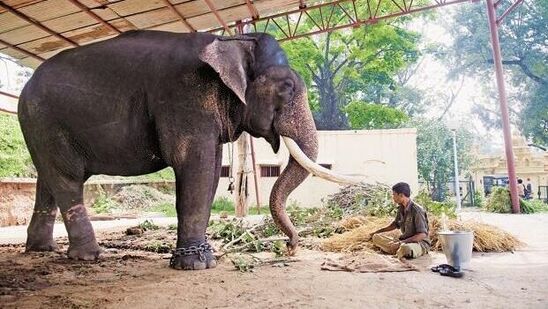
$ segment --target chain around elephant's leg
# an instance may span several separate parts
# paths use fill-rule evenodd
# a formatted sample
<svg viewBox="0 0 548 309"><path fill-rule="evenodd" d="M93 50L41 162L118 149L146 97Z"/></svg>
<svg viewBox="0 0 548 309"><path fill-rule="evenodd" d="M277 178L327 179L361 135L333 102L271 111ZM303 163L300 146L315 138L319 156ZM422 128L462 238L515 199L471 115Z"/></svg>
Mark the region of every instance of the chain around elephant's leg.
<svg viewBox="0 0 548 309"><path fill-rule="evenodd" d="M188 147L185 162L178 167L174 167L177 178L177 212L179 220L178 225L178 235L177 244L170 262L171 268L187 270L198 270L216 267L217 263L211 247L207 242L205 234L209 219L213 191L216 187L220 170L221 148L213 143L215 139L207 138L207 142L195 146L200 147Z"/></svg>

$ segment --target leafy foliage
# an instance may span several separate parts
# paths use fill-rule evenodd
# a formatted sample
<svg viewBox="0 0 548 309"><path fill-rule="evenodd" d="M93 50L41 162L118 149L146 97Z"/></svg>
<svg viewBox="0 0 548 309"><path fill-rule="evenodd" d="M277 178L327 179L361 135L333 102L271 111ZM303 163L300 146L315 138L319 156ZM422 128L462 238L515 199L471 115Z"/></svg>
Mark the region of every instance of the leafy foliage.
<svg viewBox="0 0 548 309"><path fill-rule="evenodd" d="M145 221L137 225L145 231L150 230L158 230L159 228L159 226L154 223L153 220L145 220Z"/></svg>
<svg viewBox="0 0 548 309"><path fill-rule="evenodd" d="M94 202L91 206L95 213L100 214L111 213L113 209L119 208L119 204L109 197L105 192L101 190L96 198Z"/></svg>
<svg viewBox="0 0 548 309"><path fill-rule="evenodd" d="M512 207L510 193L508 189L504 187L495 187L487 200L484 208L486 211L498 213L510 213Z"/></svg>
<svg viewBox="0 0 548 309"><path fill-rule="evenodd" d="M364 216L375 216L377 217L392 216L396 214L397 208L393 202L391 197L392 191L390 187L382 184L358 184L344 187L338 192L329 196L325 202L327 208L342 212L342 216L347 217L363 215Z"/></svg>
<svg viewBox="0 0 548 309"><path fill-rule="evenodd" d="M542 212L548 212L548 204L547 204L540 200L521 200L520 203L521 212L524 213L528 214Z"/></svg>
<svg viewBox="0 0 548 309"><path fill-rule="evenodd" d="M371 104L355 101L347 105L344 109L348 116L349 124L351 129L382 129L397 128L409 120L409 117L403 112L397 109L385 105L377 104Z"/></svg>
<svg viewBox="0 0 548 309"><path fill-rule="evenodd" d="M509 189L505 187L496 187L490 195L484 208L487 211L498 213L510 213L512 209L511 197ZM540 200L526 200L520 199L520 209L522 213L528 214L548 211L548 204L546 204Z"/></svg>
<svg viewBox="0 0 548 309"><path fill-rule="evenodd" d="M478 191L475 191L474 194L473 198L474 200L474 205L477 207L483 207L485 202L482 192Z"/></svg>
<svg viewBox="0 0 548 309"><path fill-rule="evenodd" d="M422 190L414 199L421 206L425 207L426 211L436 216L440 216L443 214L450 218L456 218L456 204L450 201L446 201L442 202L433 201L427 191Z"/></svg>
<svg viewBox="0 0 548 309"><path fill-rule="evenodd" d="M215 200L212 205L212 212L220 212L222 211L234 213L235 208L234 203L232 200L226 197L220 197L216 199Z"/></svg>
<svg viewBox="0 0 548 309"><path fill-rule="evenodd" d="M23 137L17 118L14 116L0 113L0 177L30 177L35 175L34 167L25 143Z"/></svg>
<svg viewBox="0 0 548 309"><path fill-rule="evenodd" d="M245 228L243 227L243 223L241 219L232 219L233 220L210 221L208 228L208 233L212 239L222 239L227 243L241 236L246 232Z"/></svg>
<svg viewBox="0 0 548 309"><path fill-rule="evenodd" d="M505 74L510 77L511 87L507 88L510 108L510 115L514 123L518 125L524 134L535 142L548 145L548 110L547 97L545 89L548 85L548 50L545 45L548 40L548 1L525 1L511 14L505 17L504 21L498 29L500 40L503 64L505 69ZM485 6L482 4L463 7L456 16L455 24L460 26L451 28L451 32L454 39L452 45L439 53L440 58L452 66L454 75L463 74L474 74L482 78L487 92L494 93L493 71L494 71L489 31ZM500 121L497 103L495 99L476 105L475 112L482 121L490 127L500 127ZM498 10L501 15L506 5L501 5Z"/></svg>
<svg viewBox="0 0 548 309"><path fill-rule="evenodd" d="M159 212L163 214L167 217L176 217L177 215L176 208L174 204L172 203L162 203L155 205L151 210L155 212Z"/></svg>
<svg viewBox="0 0 548 309"><path fill-rule="evenodd" d="M418 58L419 52L417 48L418 34L399 28L400 21L382 22L365 27L354 28L350 30L343 30L287 42L283 45L291 64L303 78L309 89L309 100L314 113L316 124L319 129L343 129L348 126L346 117L342 110L348 103L354 100L360 100L377 103L388 103L390 95L395 89L394 75ZM312 27L313 23L310 19L306 19L301 27ZM333 19L341 18L345 14L341 11L334 13ZM393 5L388 2L382 5ZM358 6L358 10L366 8Z"/></svg>
<svg viewBox="0 0 548 309"><path fill-rule="evenodd" d="M419 175L427 184L434 200L439 201L444 201L446 188L445 184L453 178L454 169L452 132L442 122L428 121L416 121L417 133L417 156ZM458 168L460 176L469 167L473 160L471 153L473 138L472 134L463 124L456 132Z"/></svg>

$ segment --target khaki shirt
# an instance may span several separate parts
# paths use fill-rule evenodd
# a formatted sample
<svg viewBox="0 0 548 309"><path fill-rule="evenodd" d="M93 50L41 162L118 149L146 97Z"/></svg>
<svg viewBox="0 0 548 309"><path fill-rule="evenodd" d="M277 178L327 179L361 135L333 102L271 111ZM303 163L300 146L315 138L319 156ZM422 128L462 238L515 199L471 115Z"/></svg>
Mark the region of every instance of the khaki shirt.
<svg viewBox="0 0 548 309"><path fill-rule="evenodd" d="M419 242L424 249L429 250L431 245L431 241L428 234L429 229L429 225L427 216L426 212L423 207L417 204L410 200L409 205L406 210L401 204L398 209L394 223L400 229L402 234L398 239L403 240L413 236L419 233L426 233L426 238Z"/></svg>

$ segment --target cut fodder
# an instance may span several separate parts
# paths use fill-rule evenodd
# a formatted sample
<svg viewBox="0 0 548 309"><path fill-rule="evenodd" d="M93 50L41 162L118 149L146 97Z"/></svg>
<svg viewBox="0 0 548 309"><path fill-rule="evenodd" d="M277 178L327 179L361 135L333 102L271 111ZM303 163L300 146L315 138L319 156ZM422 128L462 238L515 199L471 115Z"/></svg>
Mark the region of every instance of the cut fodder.
<svg viewBox="0 0 548 309"><path fill-rule="evenodd" d="M320 249L324 251L339 252L372 251L376 250L369 237L371 233L391 223L392 218L382 218L357 216L343 220L338 224L348 231L342 234L337 234L325 240L321 244ZM448 220L447 224L450 231L473 231L474 235L473 250L481 252L512 252L524 244L516 238L516 237L498 227L487 224L474 221L467 221L463 222L455 220ZM436 217L430 217L430 238L432 242L432 250L437 251L441 251L441 243L438 234L441 229L441 221ZM391 237L397 237L401 234L396 230L389 233L382 234Z"/></svg>
<svg viewBox="0 0 548 309"><path fill-rule="evenodd" d="M474 237L473 250L480 252L511 252L524 245L521 241L511 234L495 226L475 221L466 221L448 220L448 227L450 231L473 231ZM430 227L430 237L432 241L432 250L441 251L442 245L438 235L441 229L441 223L439 219L434 217L435 218L431 218Z"/></svg>
<svg viewBox="0 0 548 309"><path fill-rule="evenodd" d="M397 209L391 198L392 191L390 187L384 184L367 184L363 183L361 184L351 185L341 188L339 192L328 196L324 201L325 205L329 208L337 208L342 210L344 217L357 216L355 215L387 216L391 216L395 214Z"/></svg>
<svg viewBox="0 0 548 309"><path fill-rule="evenodd" d="M119 204L121 209L128 210L148 210L159 204L166 203L174 205L175 203L175 196L163 193L156 189L155 188L143 185L133 185L122 187L111 199Z"/></svg>
<svg viewBox="0 0 548 309"><path fill-rule="evenodd" d="M323 241L320 248L324 251L339 252L347 252L362 251L366 250L370 251L375 250L373 245L370 241L369 235L376 230L389 224L394 219L390 218L364 217L359 217L354 220L347 219L347 220L341 223L350 226L356 226L357 222L362 224L354 228L349 231L342 234L337 234ZM397 234L397 232L392 233L386 233L386 235Z"/></svg>
<svg viewBox="0 0 548 309"><path fill-rule="evenodd" d="M349 217L342 220L338 223L338 226L342 228L345 231L349 231L361 226L368 222L368 218L364 216L352 216L354 217Z"/></svg>

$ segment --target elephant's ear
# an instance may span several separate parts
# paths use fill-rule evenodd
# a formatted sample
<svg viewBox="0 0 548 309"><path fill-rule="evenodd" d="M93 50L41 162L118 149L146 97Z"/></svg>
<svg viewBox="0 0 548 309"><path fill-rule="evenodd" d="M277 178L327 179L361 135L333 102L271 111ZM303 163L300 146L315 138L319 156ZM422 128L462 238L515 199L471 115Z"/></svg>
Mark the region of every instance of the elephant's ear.
<svg viewBox="0 0 548 309"><path fill-rule="evenodd" d="M227 38L229 39L218 38L204 48L199 55L200 59L211 66L219 75L221 79L238 97L246 105L245 95L248 82L248 69L252 66L256 41L255 39L249 39Z"/></svg>

